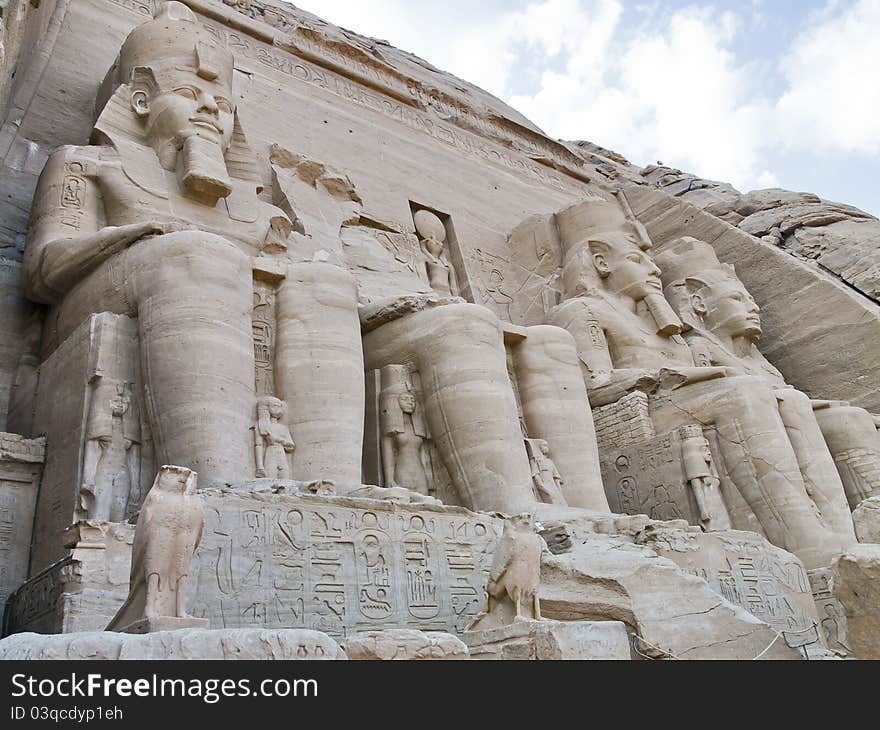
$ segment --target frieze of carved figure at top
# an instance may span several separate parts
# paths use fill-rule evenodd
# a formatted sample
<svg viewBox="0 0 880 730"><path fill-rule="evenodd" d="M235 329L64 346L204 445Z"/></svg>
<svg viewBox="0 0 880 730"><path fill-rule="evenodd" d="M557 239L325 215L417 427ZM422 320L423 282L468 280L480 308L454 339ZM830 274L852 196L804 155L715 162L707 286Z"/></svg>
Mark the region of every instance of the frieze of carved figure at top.
<svg viewBox="0 0 880 730"><path fill-rule="evenodd" d="M96 121L89 146L64 146L50 155L36 190L23 264L24 287L29 298L50 306L43 353L51 352L92 314L106 311L137 317L146 411L159 463L180 463L198 470L205 484L246 480L253 476L252 418L254 399L254 360L250 312L253 300L252 256L281 249L292 224L281 210L258 199L261 184L256 159L247 145L233 100L233 56L199 23L191 10L177 1L159 4L154 18L131 30L99 92Z"/></svg>
<svg viewBox="0 0 880 730"><path fill-rule="evenodd" d="M455 272L448 259L447 249L447 231L441 219L435 214L427 210L419 210L414 214L413 218L425 259L425 268L431 288L441 296L452 296L457 295L457 288L455 278Z"/></svg>
<svg viewBox="0 0 880 730"><path fill-rule="evenodd" d="M593 407L616 401L620 397L636 389L648 391L655 430L661 434L696 421L718 432L722 460L728 473L771 542L797 554L810 568L827 566L840 551L855 540L839 478L826 470L818 489L802 475L797 452L781 419L775 388L765 380L728 366L699 366L681 332L683 324L663 296L661 272L651 256L651 243L644 231L633 225L617 202L592 199L574 205L556 214L564 253L563 281L566 299L549 314L549 323L566 328L574 337Z"/></svg>
<svg viewBox="0 0 880 730"><path fill-rule="evenodd" d="M782 374L767 361L756 345L762 333L759 307L738 277L733 266L721 263L710 244L689 237L684 237L667 244L657 258L663 270L663 284L668 297L684 323L684 335L699 365L729 367L767 381L775 390L781 416L791 435L810 493L821 493L823 483L837 483L827 475L833 466L829 458L829 449L843 483L850 506L854 508L864 499L880 494L880 437L868 412L844 402L814 400L786 384Z"/></svg>

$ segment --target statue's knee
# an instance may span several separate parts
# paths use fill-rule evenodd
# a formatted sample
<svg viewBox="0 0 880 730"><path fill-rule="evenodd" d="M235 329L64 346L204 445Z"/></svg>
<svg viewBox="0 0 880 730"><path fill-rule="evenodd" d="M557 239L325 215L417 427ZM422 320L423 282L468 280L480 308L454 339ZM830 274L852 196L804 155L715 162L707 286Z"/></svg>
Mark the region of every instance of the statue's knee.
<svg viewBox="0 0 880 730"><path fill-rule="evenodd" d="M178 281L182 279L191 284L206 287L216 284L234 290L247 287L250 279L250 258L235 244L219 235L197 231L179 231L143 241L139 255L147 261L157 262L166 281ZM147 272L154 267L146 267Z"/></svg>
<svg viewBox="0 0 880 730"><path fill-rule="evenodd" d="M491 338L493 342L500 336L500 324L496 315L484 307L478 305L461 303L442 306L435 309L429 310L433 320L433 325L439 335L475 341Z"/></svg>
<svg viewBox="0 0 880 730"><path fill-rule="evenodd" d="M722 405L728 407L731 412L757 414L778 408L775 390L771 385L757 378L749 376L738 376L729 378L724 378L716 382L724 389Z"/></svg>

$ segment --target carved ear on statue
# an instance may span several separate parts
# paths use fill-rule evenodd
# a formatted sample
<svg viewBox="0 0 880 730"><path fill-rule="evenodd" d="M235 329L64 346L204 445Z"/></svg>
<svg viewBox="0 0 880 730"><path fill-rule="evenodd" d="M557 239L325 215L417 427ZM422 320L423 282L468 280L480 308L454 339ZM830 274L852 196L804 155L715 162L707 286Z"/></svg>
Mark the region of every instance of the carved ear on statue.
<svg viewBox="0 0 880 730"><path fill-rule="evenodd" d="M608 263L608 254L610 250L609 246L602 241L598 240L590 240L588 244L592 258L593 264L600 277L604 279L610 274L610 267Z"/></svg>
<svg viewBox="0 0 880 730"><path fill-rule="evenodd" d="M137 67L132 70L130 85L132 90L131 99L131 106L136 115L141 118L148 116L150 109L150 101L156 91L157 85L152 70L147 67Z"/></svg>
<svg viewBox="0 0 880 730"><path fill-rule="evenodd" d="M707 308L703 297L699 294L691 294L690 301L691 307L696 314L703 317L707 312Z"/></svg>

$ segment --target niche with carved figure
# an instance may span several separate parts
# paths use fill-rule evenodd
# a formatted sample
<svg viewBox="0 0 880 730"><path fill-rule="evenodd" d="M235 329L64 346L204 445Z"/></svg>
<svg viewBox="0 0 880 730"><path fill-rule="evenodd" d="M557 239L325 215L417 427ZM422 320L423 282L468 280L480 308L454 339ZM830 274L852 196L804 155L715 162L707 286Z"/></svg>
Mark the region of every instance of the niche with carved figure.
<svg viewBox="0 0 880 730"><path fill-rule="evenodd" d="M433 208L410 201L410 206L422 256L425 275L432 289L440 296L459 296L473 302L473 298L467 278L461 250L450 215L441 212Z"/></svg>

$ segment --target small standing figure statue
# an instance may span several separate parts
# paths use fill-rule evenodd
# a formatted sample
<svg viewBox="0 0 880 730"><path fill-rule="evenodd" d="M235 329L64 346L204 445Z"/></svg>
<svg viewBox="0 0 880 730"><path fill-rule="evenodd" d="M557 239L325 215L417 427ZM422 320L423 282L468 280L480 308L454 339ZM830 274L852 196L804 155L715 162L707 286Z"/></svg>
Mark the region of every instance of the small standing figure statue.
<svg viewBox="0 0 880 730"><path fill-rule="evenodd" d="M522 513L506 519L502 535L496 547L487 587L487 615L493 614L493 598L501 608L507 601L512 602L514 610L514 621L530 620L528 616L523 616L522 603L531 604L531 620L541 620L540 606L538 594L541 566L541 557L544 544L543 539L535 532L533 517L530 513Z"/></svg>
<svg viewBox="0 0 880 730"><path fill-rule="evenodd" d="M132 549L129 596L106 629L129 633L148 633L161 630L184 628L207 628L209 621L188 616L185 610L185 587L191 559L201 540L205 518L203 500L196 494L197 474L187 468L176 466L162 466L145 499L138 518Z"/></svg>
<svg viewBox="0 0 880 730"><path fill-rule="evenodd" d="M437 293L443 296L455 296L457 291L454 271L449 263L445 252L447 236L446 228L438 216L428 210L419 210L414 215L414 221L425 259L426 272L430 286Z"/></svg>
<svg viewBox="0 0 880 730"><path fill-rule="evenodd" d="M258 478L267 477L286 480L291 478L290 456L296 447L288 427L283 421L286 410L284 402L274 396L264 395L259 398L257 404L257 422L254 431L256 474Z"/></svg>
<svg viewBox="0 0 880 730"><path fill-rule="evenodd" d="M679 432L681 437L682 459L686 479L693 491L699 510L700 522L705 531L718 531L731 529L731 521L720 491L720 480L714 465L709 444L700 426L683 426Z"/></svg>
<svg viewBox="0 0 880 730"><path fill-rule="evenodd" d="M568 506L563 493L563 480L555 464L549 455L549 445L547 441L542 439L525 439L526 447L530 462L532 479L536 495L542 503Z"/></svg>
<svg viewBox="0 0 880 730"><path fill-rule="evenodd" d="M389 365L381 370L382 387L380 401L381 405L382 449L383 471L386 487L391 488L403 487L423 495L429 495L429 482L423 462L423 448L427 435L414 393L409 388L406 368L401 365Z"/></svg>
<svg viewBox="0 0 880 730"><path fill-rule="evenodd" d="M99 376L94 381L88 417L83 459L83 471L80 501L87 520L124 521L129 501L139 491L140 473L140 414L130 384Z"/></svg>

